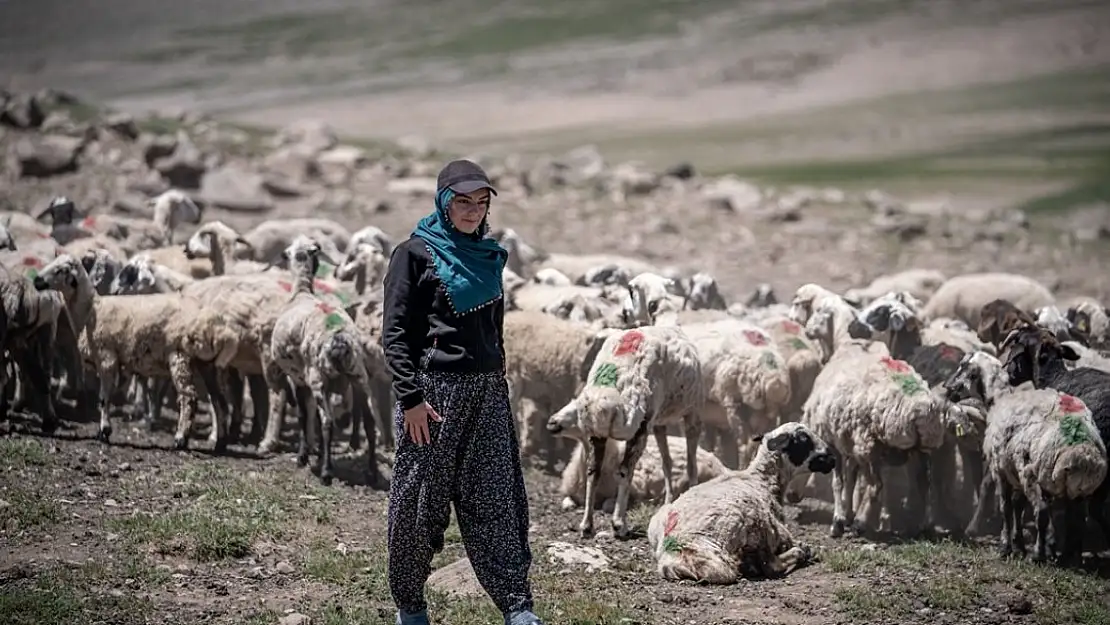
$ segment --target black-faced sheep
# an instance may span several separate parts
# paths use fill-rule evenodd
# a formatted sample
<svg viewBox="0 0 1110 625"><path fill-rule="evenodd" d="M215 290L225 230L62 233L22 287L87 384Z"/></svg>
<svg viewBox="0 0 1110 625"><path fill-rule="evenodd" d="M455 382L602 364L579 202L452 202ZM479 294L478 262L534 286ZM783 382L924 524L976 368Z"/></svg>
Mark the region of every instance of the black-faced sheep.
<svg viewBox="0 0 1110 625"><path fill-rule="evenodd" d="M751 464L742 471L734 471L690 488L673 502L660 507L649 522L648 539L657 561L657 571L663 578L671 580L686 579L716 584L731 584L746 576L778 577L804 564L813 556L809 547L795 542L784 518L783 493L789 481L798 474L808 472L829 473L836 464L833 454L817 434L801 423L791 422L779 426L759 439L759 448Z"/></svg>

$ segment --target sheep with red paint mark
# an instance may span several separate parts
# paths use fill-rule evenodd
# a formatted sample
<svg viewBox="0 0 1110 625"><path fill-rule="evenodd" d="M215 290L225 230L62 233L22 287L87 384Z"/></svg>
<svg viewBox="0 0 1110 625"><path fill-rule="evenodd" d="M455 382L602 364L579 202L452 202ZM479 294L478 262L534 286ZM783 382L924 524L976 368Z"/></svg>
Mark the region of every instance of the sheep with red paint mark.
<svg viewBox="0 0 1110 625"><path fill-rule="evenodd" d="M991 481L999 488L999 503L1003 518L1002 554L1009 555L1015 550L1024 555L1023 512L1027 503L1033 507L1036 531L1036 542L1032 559L1037 561L1046 559L1050 501L1078 501L1095 493L1107 475L1107 451L1089 407L1077 397L1053 388L1013 387L1001 362L988 354L977 352L966 355L958 369L944 385L949 399L955 401L971 398L983 401L988 409L983 451L990 474L983 482L984 490ZM981 495L979 505L986 505L988 497Z"/></svg>
<svg viewBox="0 0 1110 625"><path fill-rule="evenodd" d="M644 451L649 433L654 435L661 451L668 450L666 430L668 426L681 424L686 438L686 468L688 484L697 484L696 453L701 424L700 417L705 401L701 364L696 347L680 327L648 326L612 334L604 342L589 371L586 385L574 399L549 418L547 428L551 433L579 440L586 448L587 479L583 518L578 528L584 537L594 533L593 517L608 438L627 442L617 475L618 490L611 523L615 533L621 537L629 532L627 509L633 473ZM669 453L660 453L664 477L664 500L673 501L672 464Z"/></svg>
<svg viewBox="0 0 1110 625"><path fill-rule="evenodd" d="M320 285L314 278L321 260L336 265L315 240L303 235L294 240L282 255L295 276L290 300L275 322L270 344L272 370L268 376L270 380L285 377L292 386L302 423L298 462L303 465L308 461L309 424L319 417L321 437L320 481L328 486L333 478L331 446L336 410L361 416L369 449L367 470L370 483L377 483L380 477L375 455L376 425L367 394L372 378L384 371L384 354L367 349L369 341L346 311L316 296L315 291ZM338 406L332 404L332 395L338 395L343 399Z"/></svg>
<svg viewBox="0 0 1110 625"><path fill-rule="evenodd" d="M742 471L730 471L719 477L693 486L674 501L659 508L648 523L647 538L657 562L657 572L668 581L685 579L714 584L733 584L743 577L780 577L812 559L812 548L795 541L785 519L783 495L787 484L795 477L809 472L828 473L837 463L828 445L813 431L802 423L790 422L779 426L758 439L759 448L751 464Z"/></svg>

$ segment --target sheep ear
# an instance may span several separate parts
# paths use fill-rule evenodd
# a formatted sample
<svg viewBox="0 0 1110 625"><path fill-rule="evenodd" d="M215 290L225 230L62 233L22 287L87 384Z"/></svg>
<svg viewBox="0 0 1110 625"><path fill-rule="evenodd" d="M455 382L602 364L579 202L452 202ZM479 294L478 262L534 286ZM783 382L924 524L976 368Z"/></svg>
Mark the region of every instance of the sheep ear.
<svg viewBox="0 0 1110 625"><path fill-rule="evenodd" d="M1079 359L1079 354L1071 347L1067 345L1061 345L1061 350L1060 350L1062 358L1068 360L1075 361Z"/></svg>
<svg viewBox="0 0 1110 625"><path fill-rule="evenodd" d="M766 447L772 451L780 451L785 448L790 441L792 434L789 432L781 432L765 440Z"/></svg>

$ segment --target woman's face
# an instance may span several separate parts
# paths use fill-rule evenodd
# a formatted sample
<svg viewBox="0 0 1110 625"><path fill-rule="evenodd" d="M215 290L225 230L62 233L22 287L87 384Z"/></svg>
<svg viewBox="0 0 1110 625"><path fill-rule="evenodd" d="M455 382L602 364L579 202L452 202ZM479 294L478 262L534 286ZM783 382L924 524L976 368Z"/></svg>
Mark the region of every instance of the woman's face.
<svg viewBox="0 0 1110 625"><path fill-rule="evenodd" d="M454 227L461 232L471 234L477 230L486 216L488 211L491 197L488 189L481 189L470 194L456 194L448 207L448 215Z"/></svg>

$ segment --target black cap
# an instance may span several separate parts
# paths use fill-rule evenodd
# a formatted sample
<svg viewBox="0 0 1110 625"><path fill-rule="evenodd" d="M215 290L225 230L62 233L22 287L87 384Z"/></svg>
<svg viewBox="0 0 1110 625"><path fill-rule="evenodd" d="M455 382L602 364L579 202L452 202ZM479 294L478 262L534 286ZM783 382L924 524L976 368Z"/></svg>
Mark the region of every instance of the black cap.
<svg viewBox="0 0 1110 625"><path fill-rule="evenodd" d="M485 171L477 164L469 160L462 159L449 162L440 172L437 181L437 192L449 187L455 193L468 194L487 187L493 195L497 195L497 191L492 185Z"/></svg>

